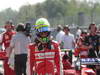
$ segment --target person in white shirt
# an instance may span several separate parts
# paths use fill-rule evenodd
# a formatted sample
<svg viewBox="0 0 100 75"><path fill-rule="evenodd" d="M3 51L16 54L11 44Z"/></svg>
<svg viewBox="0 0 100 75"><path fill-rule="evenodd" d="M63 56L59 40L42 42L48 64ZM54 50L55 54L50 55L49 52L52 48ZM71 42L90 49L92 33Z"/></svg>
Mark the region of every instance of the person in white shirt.
<svg viewBox="0 0 100 75"><path fill-rule="evenodd" d="M56 36L56 40L59 44L60 42L61 44L62 36L65 34L61 25L58 25L57 28L57 32L58 32Z"/></svg>
<svg viewBox="0 0 100 75"><path fill-rule="evenodd" d="M13 49L14 51L14 61L15 59L14 63L14 67L15 73L16 75L20 75L24 74L22 75L27 75L26 72L26 66L27 58L28 50L28 46L31 42L30 38L24 34L25 28L24 29L24 24L20 23L20 25L19 23L16 29L17 32L15 36L13 36L11 41L10 46L8 50L9 50L9 51L8 55L9 53L8 57L12 52Z"/></svg>
<svg viewBox="0 0 100 75"><path fill-rule="evenodd" d="M70 63L72 63L72 51L74 50L75 46L75 42L74 35L70 33L70 29L69 29L68 25L65 25L63 29L65 33L62 38L62 39L61 43L62 41L61 45L62 43L61 47L62 46L61 48L65 49L69 49L70 51L68 53Z"/></svg>
<svg viewBox="0 0 100 75"><path fill-rule="evenodd" d="M63 48L66 49L74 49L75 45L75 42L74 35L70 33L70 30L67 24L65 27L64 25L64 31L65 33L63 37L62 38Z"/></svg>

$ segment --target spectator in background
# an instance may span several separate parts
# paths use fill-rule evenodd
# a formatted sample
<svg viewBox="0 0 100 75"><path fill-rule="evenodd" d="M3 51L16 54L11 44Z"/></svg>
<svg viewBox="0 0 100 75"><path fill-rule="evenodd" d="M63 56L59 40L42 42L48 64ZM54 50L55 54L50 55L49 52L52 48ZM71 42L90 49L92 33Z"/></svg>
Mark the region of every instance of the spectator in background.
<svg viewBox="0 0 100 75"><path fill-rule="evenodd" d="M20 25L19 23L16 29L17 32L15 36L12 38L9 49L8 48L9 52L9 56L11 53L13 49L14 51L14 56L15 54L14 59L15 59L14 66L16 75L23 75L21 74L26 75L26 68L27 56L28 50L28 46L30 42L30 38L26 36L24 32L25 28L24 29L24 24L20 23Z"/></svg>
<svg viewBox="0 0 100 75"><path fill-rule="evenodd" d="M63 48L66 49L74 49L75 47L75 42L74 35L70 33L70 30L68 25L65 25L63 29L65 33L62 38L62 41L61 41L63 44Z"/></svg>
<svg viewBox="0 0 100 75"><path fill-rule="evenodd" d="M4 48L7 49L9 47L10 43L10 41L12 37L15 33L15 31L13 31L13 26L12 21L7 21L5 24L6 33L5 31L2 35L2 40L0 44L3 45L4 43Z"/></svg>
<svg viewBox="0 0 100 75"><path fill-rule="evenodd" d="M100 41L100 37L97 33L97 29L96 24L92 23L91 25L90 23L89 29L89 33L85 39L85 43L88 47L89 45L90 47L89 51L88 56L91 57L95 58L99 56L98 55L100 48L99 50L100 43L99 39Z"/></svg>
<svg viewBox="0 0 100 75"><path fill-rule="evenodd" d="M60 25L58 25L57 28L57 32L58 32L56 36L56 41L59 43L61 43L62 38L65 33L64 34L63 27Z"/></svg>
<svg viewBox="0 0 100 75"><path fill-rule="evenodd" d="M85 38L87 35L87 30L82 30L82 32L79 38L77 39L75 51L75 56L79 56L80 53L80 58L87 58L88 56L88 47L84 45Z"/></svg>
<svg viewBox="0 0 100 75"><path fill-rule="evenodd" d="M9 47L11 39L12 39L12 37L15 33L15 31L13 29L13 24L11 20L10 20L6 22L5 25L6 33L5 31L2 35L1 33L1 39L0 44L3 48L3 50L4 48L7 56L7 50L5 50ZM4 66L5 65L6 66L5 71L5 75L7 75L9 72L10 75L14 75L14 71L10 68L8 64L8 60L5 60Z"/></svg>
<svg viewBox="0 0 100 75"><path fill-rule="evenodd" d="M65 25L63 29L65 33L62 38L61 44L61 48L68 49L72 50L68 53L68 54L70 58L70 62L72 63L72 51L75 47L75 42L74 35L70 33L70 30L68 25Z"/></svg>
<svg viewBox="0 0 100 75"><path fill-rule="evenodd" d="M89 47L88 56L90 58L97 58L98 57L99 59L100 55L99 57L100 50L99 52L100 48L100 37L97 33L97 29L96 24L92 23L91 25L90 23L89 29L89 33L85 39L85 45ZM97 69L96 68L94 65L88 65L89 68ZM100 75L100 69L99 69L95 70L97 71L97 74L95 75ZM100 68L100 66L98 67Z"/></svg>

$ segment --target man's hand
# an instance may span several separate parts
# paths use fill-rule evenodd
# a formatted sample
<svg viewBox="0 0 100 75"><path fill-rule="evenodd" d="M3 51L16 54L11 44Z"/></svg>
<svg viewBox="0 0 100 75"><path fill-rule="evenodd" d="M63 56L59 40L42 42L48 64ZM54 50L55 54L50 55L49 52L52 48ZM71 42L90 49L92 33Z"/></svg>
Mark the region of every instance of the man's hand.
<svg viewBox="0 0 100 75"><path fill-rule="evenodd" d="M12 49L13 48L9 47L4 51L6 51L6 55L9 59L12 51Z"/></svg>

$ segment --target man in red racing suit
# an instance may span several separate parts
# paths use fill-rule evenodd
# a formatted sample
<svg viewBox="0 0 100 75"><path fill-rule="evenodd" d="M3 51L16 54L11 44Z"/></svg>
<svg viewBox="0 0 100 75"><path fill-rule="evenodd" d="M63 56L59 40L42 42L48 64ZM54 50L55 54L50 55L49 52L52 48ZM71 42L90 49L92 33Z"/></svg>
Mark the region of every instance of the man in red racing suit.
<svg viewBox="0 0 100 75"><path fill-rule="evenodd" d="M0 44L3 45L4 43L4 48L7 49L9 47L12 36L16 33L15 32L14 30L13 32L12 23L13 22L7 21L5 26L6 32L5 31L2 35L2 39L0 40L2 40Z"/></svg>
<svg viewBox="0 0 100 75"><path fill-rule="evenodd" d="M12 36L16 33L13 31L10 32L8 31L3 34L1 45L2 44L4 44L4 48L7 49L9 47Z"/></svg>
<svg viewBox="0 0 100 75"><path fill-rule="evenodd" d="M6 32L5 32L1 35L2 37L0 45L4 46L2 45L4 45L5 53L6 51L6 57L7 55L7 50L5 50L9 47L12 36L15 34L15 31L13 31L12 26L12 22L11 21L7 21L5 26ZM6 59L4 63L5 69L5 75L14 75L14 71L9 67L8 62L8 58L7 61Z"/></svg>
<svg viewBox="0 0 100 75"><path fill-rule="evenodd" d="M31 70L34 70L34 73L37 73L39 75L55 75L55 70L57 74L58 75L63 75L63 72L61 71L63 71L60 58L60 54L58 44L55 42L53 40L51 45L53 46L53 49L49 50L51 49L46 49L46 48L43 50L39 51L37 48L36 44L33 44L29 46L30 50L30 59L31 65L30 63L31 67Z"/></svg>
<svg viewBox="0 0 100 75"><path fill-rule="evenodd" d="M30 56L30 63L31 75L35 74L40 75L63 75L63 70L61 62L62 64L62 62L60 54L60 49L58 43L50 39L49 23L47 20L48 19L42 18L41 18L37 20L36 23L37 27L36 36L37 36L35 40L35 44L34 42L33 44L29 46Z"/></svg>

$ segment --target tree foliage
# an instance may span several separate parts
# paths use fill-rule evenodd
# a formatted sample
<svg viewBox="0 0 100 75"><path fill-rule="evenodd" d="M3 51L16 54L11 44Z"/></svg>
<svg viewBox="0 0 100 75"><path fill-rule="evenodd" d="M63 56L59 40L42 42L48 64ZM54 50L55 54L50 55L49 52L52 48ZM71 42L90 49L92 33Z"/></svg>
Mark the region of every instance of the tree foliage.
<svg viewBox="0 0 100 75"><path fill-rule="evenodd" d="M70 24L74 22L77 23L77 19L78 21L77 17L79 12L82 12L87 15L90 16L92 11L91 10L95 11L95 12L99 17L100 15L100 8L99 10L100 6L99 3L97 6L96 4L95 10L93 10L93 6L92 8L86 0L83 1L79 0L46 0L45 2L32 5L28 4L27 5L23 5L19 10L19 11L12 10L11 8L8 8L0 12L0 25L3 25L5 22L6 21L10 19L11 19L15 22L13 23L16 24L20 22L26 23L24 22L30 21L34 19L36 19L40 17L44 17L48 18L52 25L53 26L57 24Z"/></svg>

